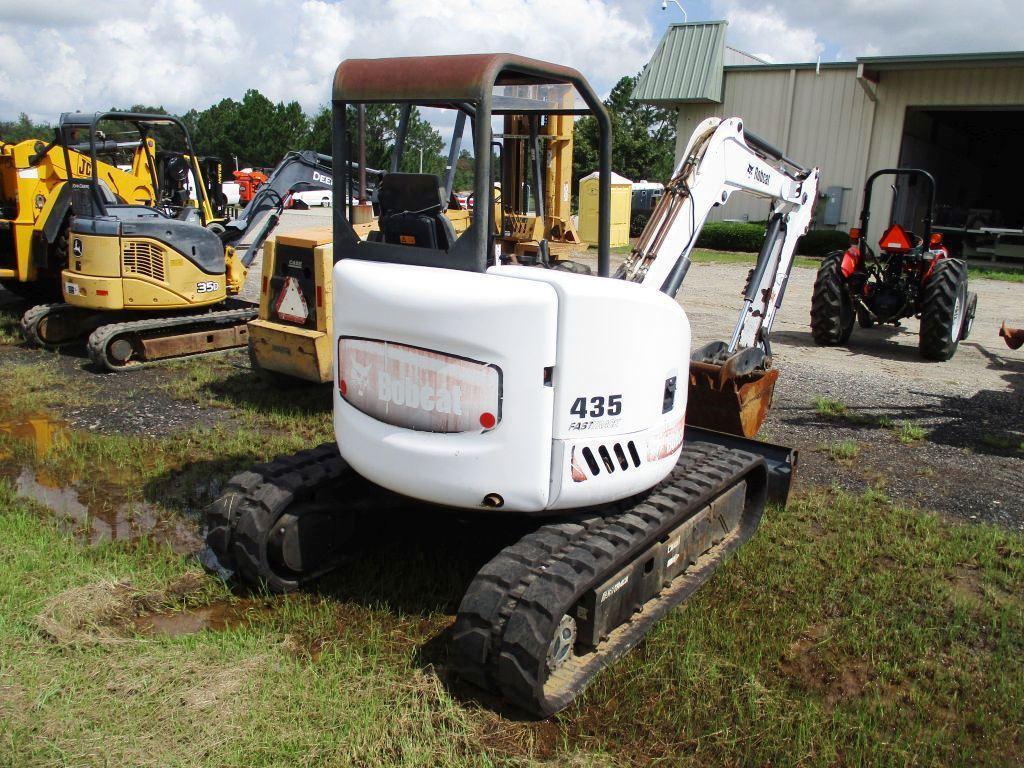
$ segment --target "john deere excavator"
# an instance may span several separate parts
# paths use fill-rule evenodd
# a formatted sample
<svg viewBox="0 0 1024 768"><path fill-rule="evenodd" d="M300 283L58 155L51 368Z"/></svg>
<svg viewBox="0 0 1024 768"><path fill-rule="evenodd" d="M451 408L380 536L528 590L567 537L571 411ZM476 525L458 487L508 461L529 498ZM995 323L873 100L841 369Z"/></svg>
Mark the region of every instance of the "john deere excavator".
<svg viewBox="0 0 1024 768"><path fill-rule="evenodd" d="M674 298L687 272L690 251L708 212L738 191L773 201L765 243L751 276L739 323L732 339L696 352L702 364L720 367L721 377L750 375L770 364L769 332L796 242L808 225L818 182L818 170L802 168L745 130L740 118L710 119L698 126L637 248L613 277L610 270L611 120L594 91L576 70L514 55L490 54L344 61L335 74L333 95L335 171L347 175L347 108L361 103L410 101L467 113L472 118L477 209L494 195L491 170L492 116L593 114L600 130L598 276L500 262L493 223L481 214L459 238L441 213L445 203L434 175L392 173L383 179L379 197L392 199L395 213L380 216L381 239L361 239L355 233L335 188L333 247L334 422L336 443L258 466L233 478L208 515L208 544L221 563L247 581L284 593L345 564L344 554L367 544L396 504L424 503L417 513L443 526L456 525L452 513L484 519L513 514L534 529L482 566L464 595L451 633L450 664L460 676L542 717L565 707L599 671L635 645L667 611L693 593L756 530L768 498L785 503L796 457L789 449L701 429L687 422L690 363L690 321Z"/></svg>
<svg viewBox="0 0 1024 768"><path fill-rule="evenodd" d="M185 126L173 116L140 113L116 112L63 116L61 123L65 148L71 131L88 136L90 164L73 169L69 182L73 213L68 240L68 265L61 275L64 303L34 306L22 317L22 329L28 341L50 348L88 337L89 356L98 369L117 371L165 359L213 352L246 344L246 323L257 315L254 306L232 298L241 290L249 266L277 221L289 194L300 189L331 189L330 158L311 152L290 152L238 217L227 221L213 219L204 182L195 185L200 207L163 201L155 205L125 202L112 195L100 177L96 160L98 123L109 120L128 122L143 134L158 126L175 126L182 132L192 175L197 180L204 178ZM154 187L160 186L154 171Z"/></svg>
<svg viewBox="0 0 1024 768"><path fill-rule="evenodd" d="M141 137L136 141L113 141L97 135L94 148L87 140L83 142L77 130L63 130L63 118L53 141L27 140L12 144L0 141L0 284L24 297L56 299L60 296L60 274L67 264L67 234L71 216L71 188L67 182L73 175L86 176L93 173L106 194L124 204L150 206L157 204L159 199L153 162L158 150L152 137Z"/></svg>

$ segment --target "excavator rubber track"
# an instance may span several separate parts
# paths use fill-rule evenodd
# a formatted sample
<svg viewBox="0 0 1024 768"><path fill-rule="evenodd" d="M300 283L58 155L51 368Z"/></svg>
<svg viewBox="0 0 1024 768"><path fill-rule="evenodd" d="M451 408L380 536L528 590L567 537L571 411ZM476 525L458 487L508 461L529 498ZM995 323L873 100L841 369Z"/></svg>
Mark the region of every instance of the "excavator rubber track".
<svg viewBox="0 0 1024 768"><path fill-rule="evenodd" d="M637 644L660 617L695 591L720 565L727 554L744 543L758 527L767 499L784 500L786 492L769 494L771 460L728 443L693 441L687 443L673 472L654 489L629 500L564 517L543 525L500 552L478 572L463 597L452 633L451 666L460 677L503 698L542 718L568 705L600 670ZM363 480L348 467L332 443L280 459L234 476L208 512L207 543L222 565L247 583L289 593L341 564L353 541L355 495L349 491L359 481L369 487L365 508L379 512L378 500L394 495ZM309 537L317 540L311 553L297 542ZM780 469L787 492L792 464Z"/></svg>
<svg viewBox="0 0 1024 768"><path fill-rule="evenodd" d="M82 340L100 324L96 320L98 313L80 309L64 303L47 303L31 307L23 315L21 321L21 329L23 337L31 345L51 350Z"/></svg>
<svg viewBox="0 0 1024 768"><path fill-rule="evenodd" d="M90 334L86 345L90 359L97 369L116 372L135 369L168 359L214 353L248 345L247 323L258 316L258 307L247 307L198 314L155 318L105 324Z"/></svg>
<svg viewBox="0 0 1024 768"><path fill-rule="evenodd" d="M668 480L641 498L622 504L610 514L584 516L543 526L502 551L479 571L462 601L455 624L450 658L460 676L544 718L567 706L601 670L636 645L669 610L685 600L719 567L727 554L747 541L759 525L766 498L766 467L756 455L704 443L688 445ZM669 579L662 566L674 558L673 565L684 568ZM612 623L601 622L600 616L609 616Z"/></svg>

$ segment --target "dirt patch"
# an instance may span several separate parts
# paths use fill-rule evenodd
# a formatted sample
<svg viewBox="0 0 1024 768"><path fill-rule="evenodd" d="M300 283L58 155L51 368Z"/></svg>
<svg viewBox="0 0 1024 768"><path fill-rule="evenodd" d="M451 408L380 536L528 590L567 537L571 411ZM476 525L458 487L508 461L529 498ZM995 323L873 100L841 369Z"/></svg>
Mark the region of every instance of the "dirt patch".
<svg viewBox="0 0 1024 768"><path fill-rule="evenodd" d="M71 646L100 644L105 645L126 642L125 628L129 626L135 614L133 591L129 582L104 581L69 589L50 599L36 619L36 626L52 640L60 645Z"/></svg>
<svg viewBox="0 0 1024 768"><path fill-rule="evenodd" d="M178 605L196 597L209 585L207 579L199 573L190 572L184 574L159 592L141 592L129 581L102 581L71 588L49 599L35 619L36 627L52 641L62 646L115 645L128 642L148 623L151 632L156 631L153 616L169 616L164 612L169 605ZM227 604L218 603L194 609L190 612L208 611L210 617L208 625L211 629L227 627L230 610Z"/></svg>
<svg viewBox="0 0 1024 768"><path fill-rule="evenodd" d="M820 650L827 633L822 625L814 625L806 630L784 653L779 665L782 674L804 690L820 694L827 709L832 709L843 702L861 696L875 677L869 665L862 660L844 660L838 666L830 662Z"/></svg>

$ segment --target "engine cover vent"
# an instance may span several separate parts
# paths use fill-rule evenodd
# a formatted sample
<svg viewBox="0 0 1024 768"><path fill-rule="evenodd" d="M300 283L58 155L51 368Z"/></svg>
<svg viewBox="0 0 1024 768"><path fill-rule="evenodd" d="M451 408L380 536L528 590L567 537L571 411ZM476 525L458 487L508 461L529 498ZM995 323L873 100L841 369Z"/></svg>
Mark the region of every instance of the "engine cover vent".
<svg viewBox="0 0 1024 768"><path fill-rule="evenodd" d="M144 241L127 241L123 247L123 274L128 275L132 274L150 278L160 282L165 282L165 269L166 249L159 245Z"/></svg>

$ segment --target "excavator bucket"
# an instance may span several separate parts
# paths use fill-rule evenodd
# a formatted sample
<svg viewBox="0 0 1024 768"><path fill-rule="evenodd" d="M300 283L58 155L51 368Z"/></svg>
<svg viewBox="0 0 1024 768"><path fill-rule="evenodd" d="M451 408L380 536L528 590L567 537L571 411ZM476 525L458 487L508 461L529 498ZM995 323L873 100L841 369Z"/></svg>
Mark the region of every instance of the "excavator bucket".
<svg viewBox="0 0 1024 768"><path fill-rule="evenodd" d="M1024 329L1012 328L1007 326L1004 321L998 334L1005 339L1006 345L1015 350L1020 348L1024 343Z"/></svg>
<svg viewBox="0 0 1024 768"><path fill-rule="evenodd" d="M736 373L730 366L700 361L690 361L689 389L686 420L689 425L749 438L756 435L767 416L771 405L778 371L773 369Z"/></svg>

